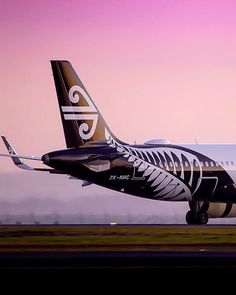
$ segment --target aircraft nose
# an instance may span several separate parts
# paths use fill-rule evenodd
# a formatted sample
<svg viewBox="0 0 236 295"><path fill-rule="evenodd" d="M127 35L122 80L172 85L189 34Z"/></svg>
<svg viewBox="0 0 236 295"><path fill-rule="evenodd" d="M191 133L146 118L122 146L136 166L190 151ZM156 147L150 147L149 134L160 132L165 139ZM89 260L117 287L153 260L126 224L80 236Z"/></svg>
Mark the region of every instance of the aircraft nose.
<svg viewBox="0 0 236 295"><path fill-rule="evenodd" d="M46 155L43 155L41 159L44 164L48 165L50 162L50 158L48 154L44 154Z"/></svg>

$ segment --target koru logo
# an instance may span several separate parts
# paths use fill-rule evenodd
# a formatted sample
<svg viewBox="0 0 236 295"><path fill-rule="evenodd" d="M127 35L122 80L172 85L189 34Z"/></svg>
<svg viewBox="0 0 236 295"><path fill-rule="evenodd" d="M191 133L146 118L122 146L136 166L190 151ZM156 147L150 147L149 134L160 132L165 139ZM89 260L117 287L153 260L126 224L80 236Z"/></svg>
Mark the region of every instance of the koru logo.
<svg viewBox="0 0 236 295"><path fill-rule="evenodd" d="M89 127L87 123L82 123L79 127L79 133L82 139L87 140L91 138L93 136L96 129L97 124L98 120L98 116L97 111L95 107L87 93L86 93L84 89L77 85L73 85L70 89L68 93L69 98L71 102L75 104L79 104L79 99L80 101L81 96L85 99L88 105L89 106L63 106L61 107L64 114L64 119L67 120L73 120L84 121L91 120L92 122L92 126L90 131L89 132Z"/></svg>

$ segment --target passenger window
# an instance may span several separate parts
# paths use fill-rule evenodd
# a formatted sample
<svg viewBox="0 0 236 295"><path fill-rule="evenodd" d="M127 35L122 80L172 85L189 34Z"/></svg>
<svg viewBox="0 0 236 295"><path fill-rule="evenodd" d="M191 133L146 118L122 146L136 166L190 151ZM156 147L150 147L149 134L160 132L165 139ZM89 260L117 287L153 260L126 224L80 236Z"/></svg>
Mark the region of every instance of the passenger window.
<svg viewBox="0 0 236 295"><path fill-rule="evenodd" d="M178 166L178 162L175 161L175 165L177 169Z"/></svg>
<svg viewBox="0 0 236 295"><path fill-rule="evenodd" d="M213 168L214 166L214 162L212 161L211 160L210 164Z"/></svg>
<svg viewBox="0 0 236 295"><path fill-rule="evenodd" d="M226 166L229 166L229 162L227 160L226 162Z"/></svg>
<svg viewBox="0 0 236 295"><path fill-rule="evenodd" d="M188 163L189 162L185 161L185 166L188 167Z"/></svg>
<svg viewBox="0 0 236 295"><path fill-rule="evenodd" d="M206 168L207 167L209 167L209 165L208 161L205 161Z"/></svg>
<svg viewBox="0 0 236 295"><path fill-rule="evenodd" d="M234 162L232 161L231 160L231 165L234 166Z"/></svg>
<svg viewBox="0 0 236 295"><path fill-rule="evenodd" d="M173 166L172 162L169 162L169 166L172 167L173 167Z"/></svg>
<svg viewBox="0 0 236 295"><path fill-rule="evenodd" d="M200 163L203 168L204 164L202 160Z"/></svg>

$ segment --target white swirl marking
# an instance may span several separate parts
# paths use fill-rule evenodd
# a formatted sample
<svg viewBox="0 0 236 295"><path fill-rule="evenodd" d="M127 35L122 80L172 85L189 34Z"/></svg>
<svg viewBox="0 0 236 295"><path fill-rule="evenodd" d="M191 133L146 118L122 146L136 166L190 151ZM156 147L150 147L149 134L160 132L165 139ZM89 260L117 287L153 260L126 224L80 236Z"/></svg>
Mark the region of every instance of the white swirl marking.
<svg viewBox="0 0 236 295"><path fill-rule="evenodd" d="M83 88L77 85L75 85L70 88L68 93L69 99L72 103L77 104L77 106L62 106L62 111L64 114L64 118L65 120L69 120L86 121L81 124L79 126L79 133L82 139L87 140L91 138L94 134L97 126L98 119L98 115L97 110L90 98L89 96ZM85 100L88 105L86 106L82 106L78 105L83 97L84 101ZM92 126L90 132L89 130L89 126L87 122L85 122L88 120L92 120ZM95 114L90 114L93 113Z"/></svg>

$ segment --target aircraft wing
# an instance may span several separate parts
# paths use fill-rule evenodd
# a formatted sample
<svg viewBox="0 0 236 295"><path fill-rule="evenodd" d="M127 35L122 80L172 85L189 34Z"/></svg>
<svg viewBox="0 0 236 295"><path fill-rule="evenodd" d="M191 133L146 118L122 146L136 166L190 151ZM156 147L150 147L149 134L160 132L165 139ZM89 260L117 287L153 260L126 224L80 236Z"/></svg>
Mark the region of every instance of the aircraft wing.
<svg viewBox="0 0 236 295"><path fill-rule="evenodd" d="M22 155L18 155L10 143L5 136L1 136L4 143L9 153L7 154L1 154L0 152L0 156L5 157L11 157L11 158L13 162L18 168L26 170L44 171L46 172L58 174L65 174L64 172L57 170L53 169L37 168L30 166L22 162L21 159L23 159L41 161L41 157L29 156Z"/></svg>
<svg viewBox="0 0 236 295"><path fill-rule="evenodd" d="M48 168L36 168L28 165L21 161L21 159L34 160L41 161L41 157L30 156L20 155L17 154L13 147L10 143L5 136L1 136L4 143L9 153L7 154L1 154L0 152L0 156L5 157L11 157L12 160L15 165L19 168L25 170L37 171L41 171L50 173L55 174L67 174L64 172L59 170ZM87 186L92 184L92 183L87 181L83 181L82 186ZM69 179L74 179L81 180L75 177L69 176Z"/></svg>

